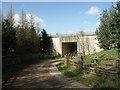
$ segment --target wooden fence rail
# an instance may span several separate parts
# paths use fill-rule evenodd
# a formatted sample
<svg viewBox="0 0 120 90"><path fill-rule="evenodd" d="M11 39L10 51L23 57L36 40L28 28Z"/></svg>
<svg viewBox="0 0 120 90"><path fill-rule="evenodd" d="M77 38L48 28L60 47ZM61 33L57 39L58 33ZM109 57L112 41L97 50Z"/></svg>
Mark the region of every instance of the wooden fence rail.
<svg viewBox="0 0 120 90"><path fill-rule="evenodd" d="M67 58L67 61L70 62L65 64L69 64L68 67L68 68L71 67L75 67L77 72L77 73L82 74L86 77L86 76L89 77L91 76L92 79L93 77L96 78L92 80L94 81L98 81L102 83L105 83L109 81L113 83L118 87L119 87L120 75L120 60L119 58L115 59L107 58L87 58L83 56L78 57L74 57L72 58L71 56ZM90 62L89 64L89 62L85 62L85 59L90 59L92 61L92 60L95 62ZM109 61L106 62L108 63L104 62L105 61L103 60L110 60L110 63L112 65L107 65L109 62ZM99 83L95 85L95 87L99 86ZM113 61L114 63L111 62ZM103 62L101 62L102 60Z"/></svg>
<svg viewBox="0 0 120 90"><path fill-rule="evenodd" d="M68 67L69 67L73 65L76 66L80 65L82 67L79 69L83 69L85 72L85 70L88 71L86 70L90 71L94 71L92 70L100 72L105 72L111 74L115 75L114 74L120 75L120 59L119 58L117 59L103 58L88 58L96 61L99 60L101 61L106 60L112 60L116 61L117 65L115 66L118 68L114 69L107 69L99 67L97 67L100 65L94 64L98 66L91 66L84 65L84 60L86 59L82 56L78 58L80 61L72 60L70 59L75 59L77 58L73 58L70 56L71 57L67 56L67 64L66 62L67 66Z"/></svg>

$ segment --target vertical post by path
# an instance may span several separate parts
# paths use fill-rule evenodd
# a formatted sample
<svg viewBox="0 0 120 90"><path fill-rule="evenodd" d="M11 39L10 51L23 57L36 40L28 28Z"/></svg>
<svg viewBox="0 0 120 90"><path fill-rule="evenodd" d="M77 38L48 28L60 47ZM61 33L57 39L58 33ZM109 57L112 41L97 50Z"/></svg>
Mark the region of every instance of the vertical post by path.
<svg viewBox="0 0 120 90"><path fill-rule="evenodd" d="M79 73L80 70L81 72L81 66L82 68L81 63L81 57L78 57L78 62L76 66L78 67L76 67Z"/></svg>
<svg viewBox="0 0 120 90"><path fill-rule="evenodd" d="M116 61L116 65L118 76L118 82L120 79L120 59L117 59Z"/></svg>
<svg viewBox="0 0 120 90"><path fill-rule="evenodd" d="M94 61L95 59L95 63L94 72L96 73L98 62L99 58L98 60L98 57L95 57Z"/></svg>
<svg viewBox="0 0 120 90"><path fill-rule="evenodd" d="M118 71L118 80L117 85L119 88L120 90L119 84L120 86L120 48L118 48L118 59L116 61L116 67Z"/></svg>
<svg viewBox="0 0 120 90"><path fill-rule="evenodd" d="M70 63L69 62L69 55L66 55L66 60L67 68L68 68Z"/></svg>
<svg viewBox="0 0 120 90"><path fill-rule="evenodd" d="M81 68L83 71L83 64L84 58L85 57L81 56Z"/></svg>
<svg viewBox="0 0 120 90"><path fill-rule="evenodd" d="M117 63L118 75L118 87L120 84L120 59L118 59L117 61L118 65ZM119 88L120 90L120 87Z"/></svg>

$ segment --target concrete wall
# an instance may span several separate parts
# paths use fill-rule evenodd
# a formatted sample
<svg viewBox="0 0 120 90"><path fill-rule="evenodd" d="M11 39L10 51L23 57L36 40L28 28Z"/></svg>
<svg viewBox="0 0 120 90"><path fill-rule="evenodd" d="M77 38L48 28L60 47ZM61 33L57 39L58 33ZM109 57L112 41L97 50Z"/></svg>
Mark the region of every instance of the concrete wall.
<svg viewBox="0 0 120 90"><path fill-rule="evenodd" d="M82 53L83 52L82 48L84 47L81 45L84 45L85 53L86 54L90 54L88 53L92 54L96 52L99 52L103 49L100 49L99 44L97 40L97 36L88 36L84 37L84 44L83 43L83 39L80 39L83 37L79 37L78 43L77 47L78 45L78 50L77 48L78 53ZM89 50L88 48L89 46Z"/></svg>
<svg viewBox="0 0 120 90"><path fill-rule="evenodd" d="M52 48L52 53L56 55L60 55L58 54L62 55L62 45L60 41L60 38L58 37L53 37L55 38L51 38L52 43L51 41L52 46L51 44Z"/></svg>
<svg viewBox="0 0 120 90"><path fill-rule="evenodd" d="M91 55L92 53L93 55L93 53L101 51L102 49L99 48L97 38L96 40L97 36L94 35L93 37L93 35L89 36L85 36L84 39L80 39L83 38L77 35L73 35L67 36L68 35L64 36L59 36L53 37L51 38L52 44L52 51L55 55L56 52L57 55L61 55L62 56L63 55L62 50L62 43L77 42L77 53L83 53L83 48L82 50L83 46L84 45L85 53L85 54L89 54L89 50ZM64 50L66 48L67 51L67 48L68 47L64 47ZM89 45L89 49L88 51L88 47ZM84 42L84 44L82 43Z"/></svg>

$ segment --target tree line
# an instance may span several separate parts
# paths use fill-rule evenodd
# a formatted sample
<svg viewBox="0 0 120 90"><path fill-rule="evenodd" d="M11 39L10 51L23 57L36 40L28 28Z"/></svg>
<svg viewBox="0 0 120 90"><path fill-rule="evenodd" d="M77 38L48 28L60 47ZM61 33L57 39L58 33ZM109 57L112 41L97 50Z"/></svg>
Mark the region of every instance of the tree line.
<svg viewBox="0 0 120 90"><path fill-rule="evenodd" d="M31 64L35 63L39 61L47 58L51 58L52 56L49 51L50 49L50 39L45 29L41 28L40 29L38 25L35 25L34 17L33 14L30 14L29 20L27 19L27 15L24 8L21 9L20 19L19 24L16 24L16 22L14 16L15 15L13 10L13 6L11 4L10 7L9 6L7 14L5 17L2 13L2 9L0 9L0 26L2 29L2 72L2 80L4 84L10 77L14 75L15 72L17 72L26 66L30 65Z"/></svg>
<svg viewBox="0 0 120 90"><path fill-rule="evenodd" d="M100 42L100 47L106 50L115 48L120 49L120 1L119 1L114 5L112 5L110 9L104 9L101 15L100 16L100 24L96 31L96 33L98 38L99 44Z"/></svg>
<svg viewBox="0 0 120 90"><path fill-rule="evenodd" d="M36 24L33 21L33 15L31 14L29 23L26 17L26 13L24 7L21 11L20 20L19 25L15 26L15 21L13 17L14 13L13 14L13 9L12 5L11 5L8 10L8 12L6 18L3 18L2 21L2 52L3 56L15 54L32 53L48 53L49 51L49 38L47 33L45 29L36 28L34 24Z"/></svg>

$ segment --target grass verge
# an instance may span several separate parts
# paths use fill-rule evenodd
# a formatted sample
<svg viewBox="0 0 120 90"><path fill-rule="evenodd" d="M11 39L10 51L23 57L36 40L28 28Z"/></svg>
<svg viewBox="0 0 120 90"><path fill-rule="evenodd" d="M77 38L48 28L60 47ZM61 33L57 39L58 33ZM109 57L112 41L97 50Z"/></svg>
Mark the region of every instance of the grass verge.
<svg viewBox="0 0 120 90"><path fill-rule="evenodd" d="M117 90L117 89L119 90L119 85L120 81L118 81L118 75L116 74L109 74L105 72L91 71L92 72L82 71L79 67L79 70L76 66L72 66L72 65L68 68L67 69L66 64L63 64L66 62L64 62L58 65L57 66L60 71L64 74L69 76L70 77L74 78L88 84L93 87L96 88L108 88ZM118 58L118 56L117 49L114 49L110 50L105 50L88 56L87 57L84 62L86 65L91 63L92 61L93 60L89 58L93 58L95 57L104 58L110 58L114 59ZM104 61L101 61L100 67L106 66L102 64L114 63L112 62L114 61L108 61L102 60Z"/></svg>
<svg viewBox="0 0 120 90"><path fill-rule="evenodd" d="M117 80L114 79L118 76L114 76L114 78L111 76L109 76L105 77L107 76L103 73L96 73L92 72L88 74L84 74L80 71L78 71L78 69L71 67L68 68L65 66L64 65L62 62L61 64L57 65L58 69L64 74L77 80L79 80L83 82L84 83L85 83L94 88L108 88L112 89L119 90L118 87L119 89L119 85L115 83L118 83Z"/></svg>

